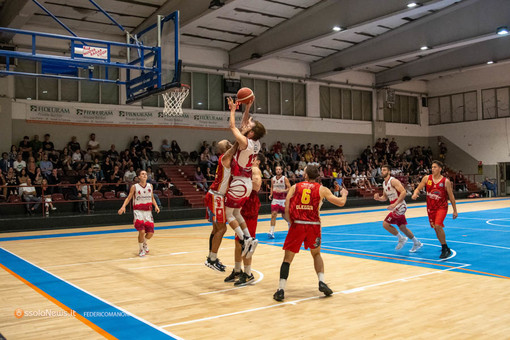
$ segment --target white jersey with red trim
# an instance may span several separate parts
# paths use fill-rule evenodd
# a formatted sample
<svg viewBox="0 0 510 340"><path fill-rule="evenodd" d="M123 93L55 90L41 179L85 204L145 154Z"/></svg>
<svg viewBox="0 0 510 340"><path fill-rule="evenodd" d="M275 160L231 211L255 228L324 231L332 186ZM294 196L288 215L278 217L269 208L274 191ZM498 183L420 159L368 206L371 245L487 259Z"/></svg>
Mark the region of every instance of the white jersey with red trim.
<svg viewBox="0 0 510 340"><path fill-rule="evenodd" d="M391 184L391 181L396 178L390 177L388 181L384 181L383 184L383 189L385 194L388 198L389 199L391 204L395 203L400 195L400 192L395 189ZM401 203L397 205L393 211L395 213L399 215L404 215L407 209L407 206L405 200L401 202Z"/></svg>
<svg viewBox="0 0 510 340"><path fill-rule="evenodd" d="M146 183L146 187L143 187L138 183L133 186L135 186L135 190L133 202L133 209L135 210L152 211L152 201L153 189L151 183Z"/></svg>
<svg viewBox="0 0 510 340"><path fill-rule="evenodd" d="M286 189L285 176L280 176L282 177L278 178L275 176L271 179L272 183L272 189L273 187L272 195L274 200L285 200L286 198Z"/></svg>
<svg viewBox="0 0 510 340"><path fill-rule="evenodd" d="M234 157L238 165L241 169L245 171L249 171L251 176L251 169L253 161L259 152L261 148L260 141L255 141L251 139L248 139L248 144L245 150L238 150Z"/></svg>

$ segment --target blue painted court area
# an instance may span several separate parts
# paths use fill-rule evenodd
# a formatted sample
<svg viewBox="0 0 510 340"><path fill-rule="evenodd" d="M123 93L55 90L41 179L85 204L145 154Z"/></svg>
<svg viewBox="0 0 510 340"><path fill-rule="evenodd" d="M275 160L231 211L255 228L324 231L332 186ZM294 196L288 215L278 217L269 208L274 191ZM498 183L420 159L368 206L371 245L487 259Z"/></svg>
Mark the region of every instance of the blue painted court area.
<svg viewBox="0 0 510 340"><path fill-rule="evenodd" d="M441 248L434 231L430 226L427 217L408 218L408 226L417 238L425 245L415 253L409 253L413 243L409 241L399 252L394 249L397 243L396 237L388 233L382 226L382 221L378 222L331 226L323 228L322 245L323 252L333 254L431 268L504 278L510 279L510 242L510 208L461 213L456 220L452 220L452 214L448 215L445 221L445 231L448 245L454 252L453 256L446 260L439 260ZM268 240L266 234L261 233L256 236L262 243L281 247L285 239L287 232L276 232L274 240ZM340 222L343 216L337 216Z"/></svg>

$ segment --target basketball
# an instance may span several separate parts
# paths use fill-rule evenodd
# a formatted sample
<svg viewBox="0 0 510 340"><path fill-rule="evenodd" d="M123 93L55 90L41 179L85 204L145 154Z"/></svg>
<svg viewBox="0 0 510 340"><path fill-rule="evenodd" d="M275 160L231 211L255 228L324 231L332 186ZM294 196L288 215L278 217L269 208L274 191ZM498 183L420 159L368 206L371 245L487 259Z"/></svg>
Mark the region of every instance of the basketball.
<svg viewBox="0 0 510 340"><path fill-rule="evenodd" d="M252 90L250 88L244 87L237 92L237 102L240 103L246 104L251 102L252 101L253 101L254 94Z"/></svg>

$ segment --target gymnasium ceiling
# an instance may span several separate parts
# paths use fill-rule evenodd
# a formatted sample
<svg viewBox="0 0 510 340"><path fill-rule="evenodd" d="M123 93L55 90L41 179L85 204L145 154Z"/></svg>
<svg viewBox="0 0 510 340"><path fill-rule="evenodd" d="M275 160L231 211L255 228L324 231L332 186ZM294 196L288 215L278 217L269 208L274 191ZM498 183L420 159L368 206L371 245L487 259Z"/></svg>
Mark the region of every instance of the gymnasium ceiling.
<svg viewBox="0 0 510 340"><path fill-rule="evenodd" d="M157 14L165 15L179 8L181 17L181 43L216 48L228 51L230 59L229 68L237 69L271 58L286 58L309 63L311 77L320 78L352 70L374 73L377 85L382 86L417 79L433 79L436 75L484 65L489 61L502 62L510 59L510 34L500 36L496 32L499 27L510 26L510 0L418 0L412 9L407 6L412 0L220 0L224 5L216 9L209 9L210 0L95 0L129 31L136 31L154 22ZM87 0L38 0L69 27L84 34L88 31L115 36L122 41L125 35ZM15 28L36 27L56 29L57 24L30 0L0 0L0 25ZM332 30L334 26L341 27L339 31ZM4 42L13 38L4 36Z"/></svg>

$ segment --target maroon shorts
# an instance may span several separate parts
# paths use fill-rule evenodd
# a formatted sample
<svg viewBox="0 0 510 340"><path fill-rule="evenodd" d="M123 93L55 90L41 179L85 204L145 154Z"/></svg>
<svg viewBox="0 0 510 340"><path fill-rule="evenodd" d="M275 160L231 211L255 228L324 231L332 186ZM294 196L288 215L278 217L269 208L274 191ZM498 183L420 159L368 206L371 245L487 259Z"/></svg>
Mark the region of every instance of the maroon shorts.
<svg viewBox="0 0 510 340"><path fill-rule="evenodd" d="M447 209L431 210L427 209L427 211L429 219L431 226L436 225L444 227L444 221L446 217L448 211Z"/></svg>
<svg viewBox="0 0 510 340"><path fill-rule="evenodd" d="M249 234L250 232L251 237L256 237L256 233L257 225L258 218L248 218L244 217L246 223L248 228ZM238 237L236 233L235 239L238 240Z"/></svg>
<svg viewBox="0 0 510 340"><path fill-rule="evenodd" d="M134 223L134 226L137 231L145 231L145 233L154 233L154 224L155 223L136 219Z"/></svg>
<svg viewBox="0 0 510 340"><path fill-rule="evenodd" d="M281 205L277 204L271 204L271 210L272 214L274 212L284 214L285 212L285 207Z"/></svg>
<svg viewBox="0 0 510 340"><path fill-rule="evenodd" d="M407 221L405 217L405 215L400 215L393 212L390 212L387 216L384 221L390 224L393 224L399 226L407 225Z"/></svg>
<svg viewBox="0 0 510 340"><path fill-rule="evenodd" d="M321 242L321 228L320 224L311 224L309 225L292 223L290 227L286 238L284 244L283 249L291 251L294 253L299 253L301 246L304 242L305 249L314 249L320 246Z"/></svg>

